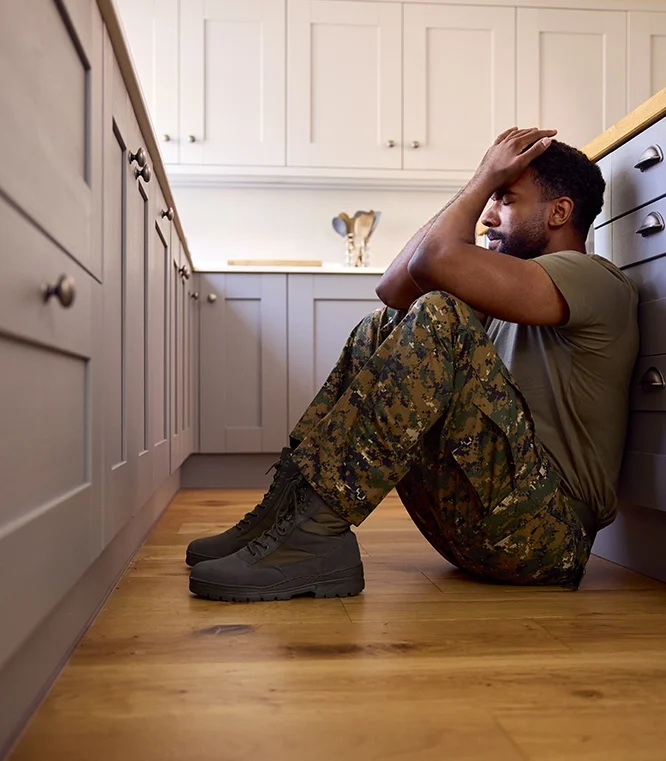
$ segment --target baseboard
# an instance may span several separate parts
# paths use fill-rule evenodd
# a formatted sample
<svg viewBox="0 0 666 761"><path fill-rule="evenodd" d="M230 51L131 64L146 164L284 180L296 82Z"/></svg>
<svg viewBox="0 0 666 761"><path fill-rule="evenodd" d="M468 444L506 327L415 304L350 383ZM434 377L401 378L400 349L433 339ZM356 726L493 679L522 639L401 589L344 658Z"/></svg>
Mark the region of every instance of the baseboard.
<svg viewBox="0 0 666 761"><path fill-rule="evenodd" d="M260 453L250 454L192 455L184 464L182 470L182 488L266 488L272 480L272 473L266 473L279 458L279 453L271 454Z"/></svg>
<svg viewBox="0 0 666 761"><path fill-rule="evenodd" d="M611 525L599 532L593 547L594 554L618 564L659 580L666 582L666 518L666 512L635 506L621 505L617 518Z"/></svg>
<svg viewBox="0 0 666 761"><path fill-rule="evenodd" d="M149 533L155 523L180 487L180 472L176 472L160 486L153 496L127 525L120 532L58 606L24 644L0 672L0 694L3 698L0 713L0 759L4 758L33 713L45 696L81 638L103 605L130 561Z"/></svg>

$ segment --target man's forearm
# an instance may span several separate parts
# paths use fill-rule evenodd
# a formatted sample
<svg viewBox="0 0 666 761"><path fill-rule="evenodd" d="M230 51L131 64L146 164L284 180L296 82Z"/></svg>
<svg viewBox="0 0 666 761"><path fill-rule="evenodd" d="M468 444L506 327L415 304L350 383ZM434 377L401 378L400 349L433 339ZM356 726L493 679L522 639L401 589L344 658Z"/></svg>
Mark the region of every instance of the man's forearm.
<svg viewBox="0 0 666 761"><path fill-rule="evenodd" d="M462 191L459 191L445 206L414 234L399 254L390 265L382 277L376 289L377 294L382 301L389 306L401 309L407 309L423 292L409 274L408 268L411 260L429 232L442 213L456 200Z"/></svg>

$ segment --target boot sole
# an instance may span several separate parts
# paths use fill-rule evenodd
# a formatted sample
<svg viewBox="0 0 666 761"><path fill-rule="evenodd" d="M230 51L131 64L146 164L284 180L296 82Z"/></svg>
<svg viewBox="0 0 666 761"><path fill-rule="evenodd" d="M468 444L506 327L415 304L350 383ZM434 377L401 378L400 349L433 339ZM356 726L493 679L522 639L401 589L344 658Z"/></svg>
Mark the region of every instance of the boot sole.
<svg viewBox="0 0 666 761"><path fill-rule="evenodd" d="M267 590L256 590L246 591L236 588L231 588L191 578L189 587L191 592L196 596L214 601L239 602L280 601L288 600L294 597L311 594L316 598L328 598L356 596L362 592L365 586L362 566L347 572L345 576L325 579L308 584L273 591Z"/></svg>

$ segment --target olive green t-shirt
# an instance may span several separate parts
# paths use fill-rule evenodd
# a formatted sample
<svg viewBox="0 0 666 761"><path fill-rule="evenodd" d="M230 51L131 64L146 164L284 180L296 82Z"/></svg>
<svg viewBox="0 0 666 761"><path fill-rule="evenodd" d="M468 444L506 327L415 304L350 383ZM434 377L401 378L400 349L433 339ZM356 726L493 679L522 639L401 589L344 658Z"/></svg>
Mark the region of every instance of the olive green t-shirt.
<svg viewBox="0 0 666 761"><path fill-rule="evenodd" d="M637 289L634 283L610 262L599 256L566 251L540 256L534 260L546 270L568 304L570 315L567 324L558 327L521 325L493 319L488 326L488 334L524 396L534 418L537 436L562 477L570 495L588 504L595 511L601 528L613 521L617 511L615 488L620 468L627 426L629 385L638 348Z"/></svg>

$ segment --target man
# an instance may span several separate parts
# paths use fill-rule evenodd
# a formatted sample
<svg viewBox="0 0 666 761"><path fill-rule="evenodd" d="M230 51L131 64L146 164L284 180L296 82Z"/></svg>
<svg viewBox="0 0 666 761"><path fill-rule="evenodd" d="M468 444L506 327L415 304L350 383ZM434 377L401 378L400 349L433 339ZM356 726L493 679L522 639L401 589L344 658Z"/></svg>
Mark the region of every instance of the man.
<svg viewBox="0 0 666 761"><path fill-rule="evenodd" d="M614 488L620 465L626 425L628 388L638 345L636 288L622 272L601 257L586 254L585 241L590 225L602 208L604 182L598 169L582 153L553 139L555 131L511 128L499 136L462 192L411 239L381 280L376 292L388 307L367 316L352 333L335 368L291 435L291 447L283 451L272 486L260 505L227 533L194 541L188 549L192 593L217 600L276 600L309 593L322 597L359 594L364 586L362 562L351 524L359 525L394 487L420 531L448 561L478 577L511 584L551 584L578 588L597 530L613 521L617 509ZM475 223L483 213L491 251L475 246Z"/></svg>

